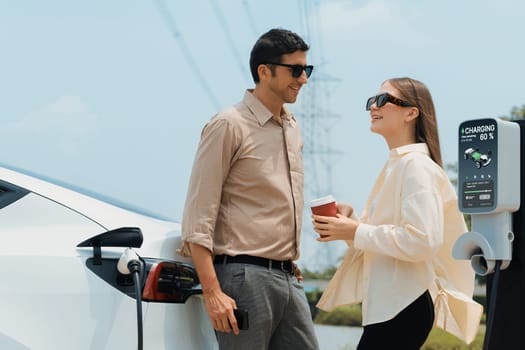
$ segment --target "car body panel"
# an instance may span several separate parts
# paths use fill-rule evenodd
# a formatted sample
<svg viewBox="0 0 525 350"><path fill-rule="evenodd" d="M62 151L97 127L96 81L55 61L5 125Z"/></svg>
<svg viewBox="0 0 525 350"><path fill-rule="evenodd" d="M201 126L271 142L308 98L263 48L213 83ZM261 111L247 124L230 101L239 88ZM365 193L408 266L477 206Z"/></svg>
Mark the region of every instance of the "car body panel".
<svg viewBox="0 0 525 350"><path fill-rule="evenodd" d="M0 273L2 279L0 286L0 349L57 349L137 349L137 339L136 300L106 282L86 267L86 261L93 256L93 247L76 247L82 241L109 230L121 227L139 227L144 235L143 246L134 250L142 257L168 259L186 262L192 261L177 254L177 250L180 245L180 224L133 212L47 182L0 166L0 180L31 191L19 199L0 209ZM155 302L143 302L144 349L217 349L215 336L200 296L191 296L185 304L174 304ZM118 259L124 251L123 247L102 247L102 257Z"/></svg>

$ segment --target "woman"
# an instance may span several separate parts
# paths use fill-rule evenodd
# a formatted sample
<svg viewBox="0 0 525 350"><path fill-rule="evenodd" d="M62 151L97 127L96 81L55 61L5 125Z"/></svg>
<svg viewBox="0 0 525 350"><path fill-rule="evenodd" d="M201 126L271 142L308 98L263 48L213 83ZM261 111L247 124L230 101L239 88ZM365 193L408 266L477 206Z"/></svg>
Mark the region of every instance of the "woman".
<svg viewBox="0 0 525 350"><path fill-rule="evenodd" d="M468 261L459 261L452 258L452 246L460 235L467 231L463 216L458 210L456 193L443 169L434 106L430 92L424 84L411 78L397 78L384 81L378 95L368 98L366 109L370 111L372 132L382 135L390 150L389 158L376 182L359 220L350 205L338 203L338 217L312 216L315 231L320 234L319 241L345 240L349 246L348 252L319 302L318 307L329 311L339 305L362 303L363 322L364 330L357 349L420 349L434 324L470 343L475 337L483 307L473 301L474 274Z"/></svg>

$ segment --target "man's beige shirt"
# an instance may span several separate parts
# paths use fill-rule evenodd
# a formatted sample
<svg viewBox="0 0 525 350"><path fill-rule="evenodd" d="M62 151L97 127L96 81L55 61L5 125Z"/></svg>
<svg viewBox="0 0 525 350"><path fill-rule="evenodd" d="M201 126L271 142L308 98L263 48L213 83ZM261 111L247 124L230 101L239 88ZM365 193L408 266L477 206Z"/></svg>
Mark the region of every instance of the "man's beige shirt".
<svg viewBox="0 0 525 350"><path fill-rule="evenodd" d="M452 258L452 247L461 234L467 230L462 214L458 210L456 193L443 169L430 159L426 144L413 144L391 150L389 158L378 179L366 204L353 241L347 241L349 249L341 265L327 287L318 305L321 309L330 310L337 306L362 302L363 321L364 325L390 320L427 290L431 293L435 306L435 324L469 343L475 338L483 307L472 300L474 285L474 273L468 261L459 261Z"/></svg>
<svg viewBox="0 0 525 350"><path fill-rule="evenodd" d="M193 168L187 195L182 223L182 254L189 255L188 241L203 246L215 254L239 255L246 254L279 260L298 259L300 234L303 206L303 185L302 140L299 125L291 114L283 107L282 126L272 118L272 114L250 91L246 91L242 102L220 113L210 120L203 129Z"/></svg>

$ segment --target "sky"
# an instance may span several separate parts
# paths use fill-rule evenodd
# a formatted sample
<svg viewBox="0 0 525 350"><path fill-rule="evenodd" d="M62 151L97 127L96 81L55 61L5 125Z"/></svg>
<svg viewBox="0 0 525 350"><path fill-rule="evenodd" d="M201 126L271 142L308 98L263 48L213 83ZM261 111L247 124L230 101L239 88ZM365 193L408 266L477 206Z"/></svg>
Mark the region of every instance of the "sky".
<svg viewBox="0 0 525 350"><path fill-rule="evenodd" d="M252 45L261 34L274 27L290 29L301 35L311 45L307 60L316 67L309 82L302 90L297 103L288 106L296 115L303 128L305 147L305 200L330 193L339 201L350 203L360 212L374 181L388 156L388 148L381 137L370 132L370 117L364 109L366 99L376 93L384 79L408 76L424 82L431 91L436 108L444 163L454 163L457 159L457 127L464 120L508 115L512 107L524 105L523 81L525 77L523 21L525 2L517 0L412 1L406 0L264 0L93 0L88 2L65 0L0 0L0 119L1 123L0 162L52 177L158 213L180 222L193 160L202 127L217 111L240 101L246 89L254 86L249 74L248 59ZM344 248L339 242L319 248L305 210L302 263L314 270L339 256Z"/></svg>

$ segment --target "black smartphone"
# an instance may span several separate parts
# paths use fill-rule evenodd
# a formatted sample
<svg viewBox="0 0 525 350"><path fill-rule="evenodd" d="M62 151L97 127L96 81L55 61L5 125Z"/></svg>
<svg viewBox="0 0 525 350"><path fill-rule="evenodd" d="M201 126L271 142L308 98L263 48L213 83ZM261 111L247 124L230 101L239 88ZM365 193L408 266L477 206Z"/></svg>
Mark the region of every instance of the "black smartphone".
<svg viewBox="0 0 525 350"><path fill-rule="evenodd" d="M234 309L234 313L238 326L239 330L247 330L249 327L248 311L247 310L239 309Z"/></svg>

